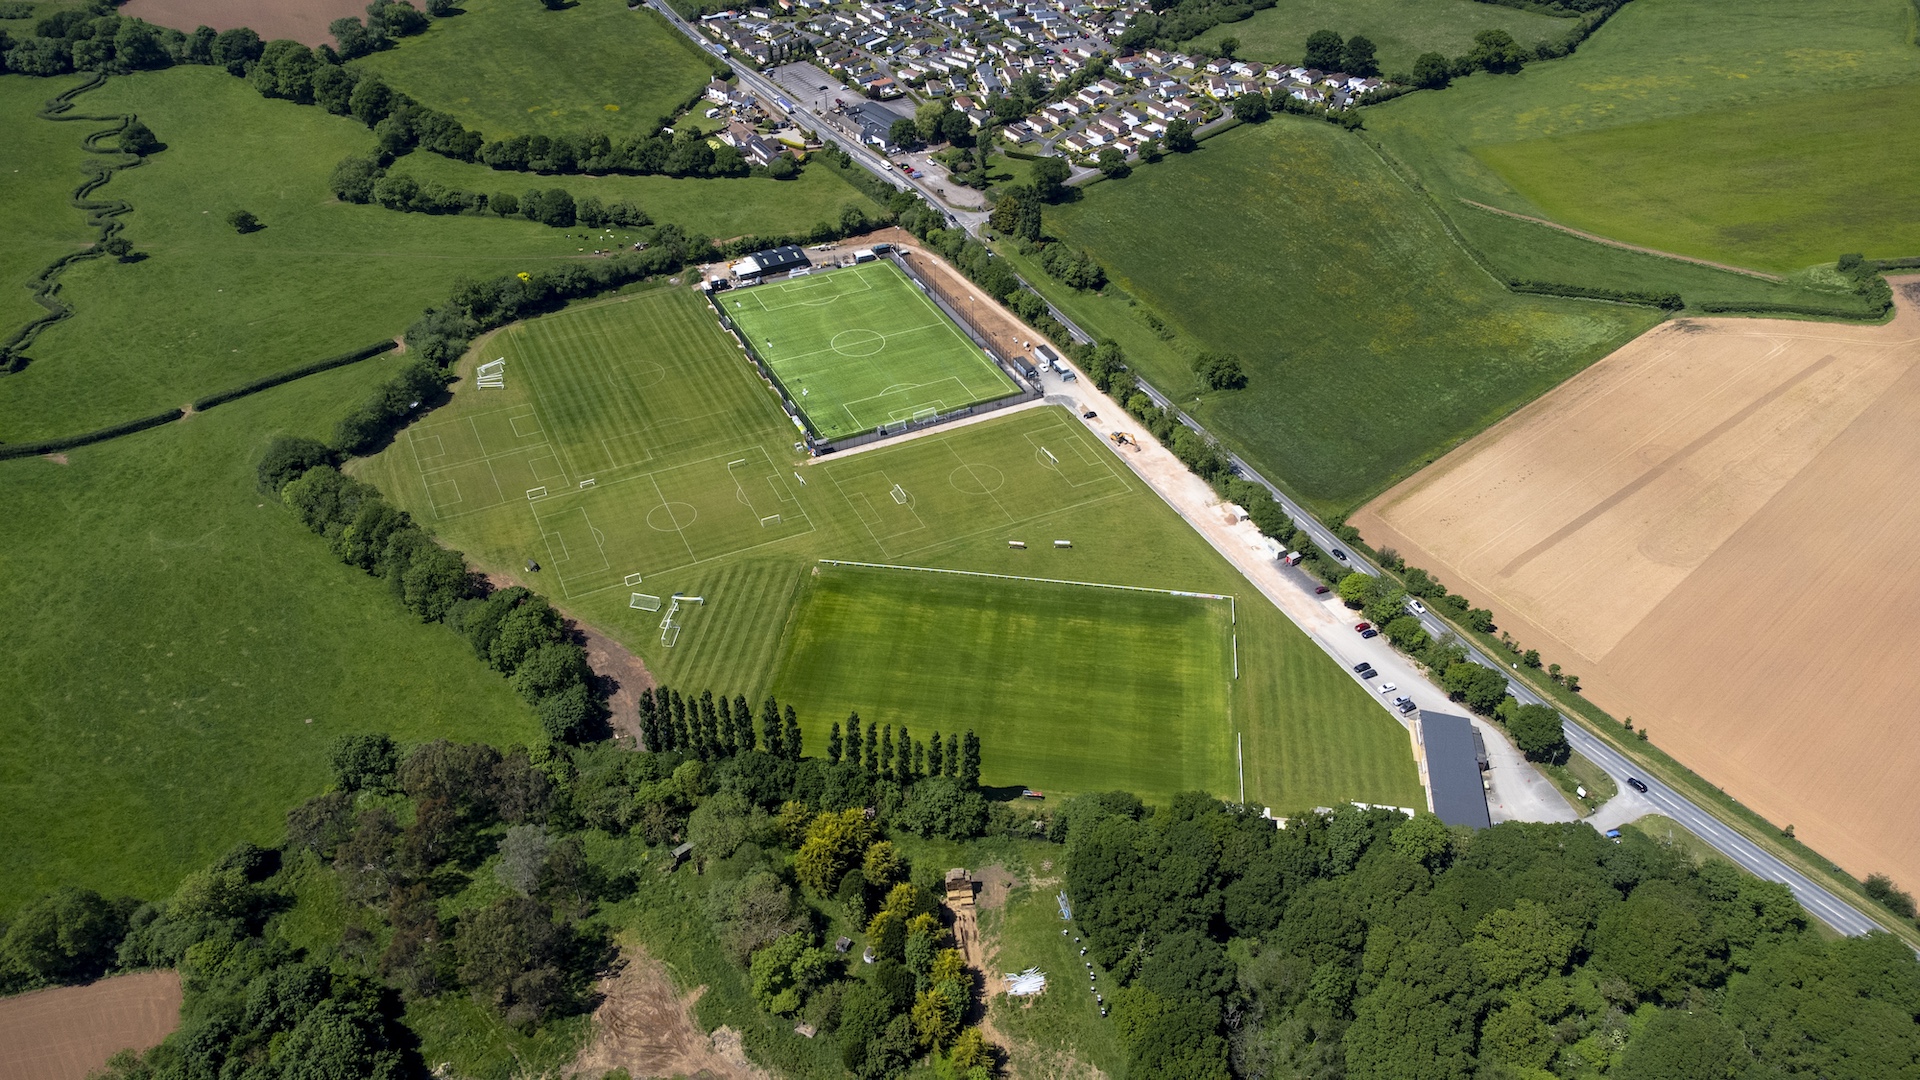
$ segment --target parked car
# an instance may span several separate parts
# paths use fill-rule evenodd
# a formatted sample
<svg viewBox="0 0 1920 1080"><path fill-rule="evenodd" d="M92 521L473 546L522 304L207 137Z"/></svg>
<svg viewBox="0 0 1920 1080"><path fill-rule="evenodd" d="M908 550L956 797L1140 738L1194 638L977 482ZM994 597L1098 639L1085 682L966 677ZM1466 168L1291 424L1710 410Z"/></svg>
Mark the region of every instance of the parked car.
<svg viewBox="0 0 1920 1080"><path fill-rule="evenodd" d="M1355 630L1362 633L1371 628L1370 622L1364 621L1357 623L1354 627Z"/></svg>
<svg viewBox="0 0 1920 1080"><path fill-rule="evenodd" d="M1357 673L1363 681L1370 681L1374 678L1378 677L1378 673L1369 665Z"/></svg>
<svg viewBox="0 0 1920 1080"><path fill-rule="evenodd" d="M1369 639L1379 635L1379 630L1370 628L1360 632L1363 639Z"/></svg>
<svg viewBox="0 0 1920 1080"><path fill-rule="evenodd" d="M1399 710L1403 715L1414 711L1417 707L1415 702L1410 699L1400 703Z"/></svg>
<svg viewBox="0 0 1920 1080"><path fill-rule="evenodd" d="M1315 595L1321 595L1328 594L1331 590L1329 586L1322 585L1315 588Z"/></svg>
<svg viewBox="0 0 1920 1080"><path fill-rule="evenodd" d="M1644 793L1648 793L1648 786L1640 779L1630 776L1627 780L1627 784L1637 792Z"/></svg>
<svg viewBox="0 0 1920 1080"><path fill-rule="evenodd" d="M1097 414L1093 409L1088 409L1081 414L1083 419L1093 420L1097 418Z"/></svg>
<svg viewBox="0 0 1920 1080"><path fill-rule="evenodd" d="M1621 831L1617 828L1606 830L1604 835L1609 839L1616 843L1621 842Z"/></svg>
<svg viewBox="0 0 1920 1080"><path fill-rule="evenodd" d="M1391 693L1397 690L1397 685L1390 682L1380 684L1379 692L1383 694Z"/></svg>
<svg viewBox="0 0 1920 1080"><path fill-rule="evenodd" d="M1427 610L1419 599L1415 598L1411 598L1408 602L1408 608L1415 614L1423 615L1427 613Z"/></svg>
<svg viewBox="0 0 1920 1080"><path fill-rule="evenodd" d="M1352 670L1356 672L1360 672L1371 669L1373 665L1367 661L1363 661L1352 666Z"/></svg>

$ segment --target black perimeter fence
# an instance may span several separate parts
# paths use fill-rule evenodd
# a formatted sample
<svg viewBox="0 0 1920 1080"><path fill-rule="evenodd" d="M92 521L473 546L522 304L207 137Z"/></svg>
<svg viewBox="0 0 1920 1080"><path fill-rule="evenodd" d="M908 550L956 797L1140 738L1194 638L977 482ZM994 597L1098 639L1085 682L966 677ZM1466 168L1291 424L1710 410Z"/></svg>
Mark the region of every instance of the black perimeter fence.
<svg viewBox="0 0 1920 1080"><path fill-rule="evenodd" d="M782 381L725 312L712 290L706 294L708 303L723 327L730 333L759 374L777 394L782 408L800 431L806 448L814 457L877 442L908 432L936 426L971 416L985 414L1039 398L1042 390L1030 384L970 318L952 305L936 290L930 287L895 249L886 256L1013 381L1018 393L926 417L908 419L859 434L827 441L821 438ZM779 280L790 280L813 273L811 268L782 276Z"/></svg>

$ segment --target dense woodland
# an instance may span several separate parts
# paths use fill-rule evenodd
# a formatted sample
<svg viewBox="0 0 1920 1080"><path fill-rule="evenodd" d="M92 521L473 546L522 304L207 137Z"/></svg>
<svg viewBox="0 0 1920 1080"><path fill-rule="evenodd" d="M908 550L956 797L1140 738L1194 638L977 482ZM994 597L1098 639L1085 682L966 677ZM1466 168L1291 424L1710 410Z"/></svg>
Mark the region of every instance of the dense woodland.
<svg viewBox="0 0 1920 1080"><path fill-rule="evenodd" d="M1474 834L1448 830L1435 819L1348 808L1274 823L1195 792L1156 812L1119 793L1075 799L1052 822L1051 835L1068 846L1067 888L1093 955L1127 985L1113 997L1113 1018L1129 1050L1129 1077L1350 1077L1354 1080L1483 1077L1613 1076L1627 1078L1920 1077L1920 967L1910 949L1888 934L1832 941L1815 931L1783 885L1759 881L1720 861L1699 865L1630 831L1617 845L1584 824L1504 824Z"/></svg>

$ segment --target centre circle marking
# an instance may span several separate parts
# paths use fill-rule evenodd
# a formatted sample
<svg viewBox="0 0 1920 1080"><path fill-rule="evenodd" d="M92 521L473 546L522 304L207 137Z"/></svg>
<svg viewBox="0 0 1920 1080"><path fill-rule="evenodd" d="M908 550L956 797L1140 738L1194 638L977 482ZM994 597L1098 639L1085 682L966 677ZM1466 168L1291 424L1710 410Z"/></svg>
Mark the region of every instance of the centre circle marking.
<svg viewBox="0 0 1920 1080"><path fill-rule="evenodd" d="M697 518L697 509L691 504L677 501L665 503L652 509L647 516L647 525L656 531L665 532L674 532L691 525Z"/></svg>
<svg viewBox="0 0 1920 1080"><path fill-rule="evenodd" d="M998 490L1004 483L1004 474L994 466L981 464L967 464L955 468L949 475L950 485L963 493L973 495L986 495Z"/></svg>
<svg viewBox="0 0 1920 1080"><path fill-rule="evenodd" d="M842 355L858 357L875 355L884 349L886 339L884 335L870 329L851 329L837 333L830 343L834 350Z"/></svg>

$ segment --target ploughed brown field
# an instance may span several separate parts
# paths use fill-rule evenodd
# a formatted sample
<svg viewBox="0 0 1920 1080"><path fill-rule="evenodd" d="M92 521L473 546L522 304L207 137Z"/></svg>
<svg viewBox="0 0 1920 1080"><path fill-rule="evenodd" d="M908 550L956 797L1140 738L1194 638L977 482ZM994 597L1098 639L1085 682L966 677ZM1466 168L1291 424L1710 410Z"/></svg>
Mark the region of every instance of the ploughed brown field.
<svg viewBox="0 0 1920 1080"><path fill-rule="evenodd" d="M144 1050L156 1045L179 1025L183 986L176 971L160 971L118 976L87 985L40 991L0 1000L0 1080L83 1080L122 1049Z"/></svg>
<svg viewBox="0 0 1920 1080"><path fill-rule="evenodd" d="M311 46L334 43L327 27L333 21L344 16L363 16L366 5L363 0L128 0L118 8L122 14L158 25L190 31L203 24L220 31L244 26L255 30L263 40L292 39Z"/></svg>
<svg viewBox="0 0 1920 1080"><path fill-rule="evenodd" d="M1352 519L1372 546L1391 547L1494 614L1502 629L1580 678L1586 695L1617 717L1631 716L1661 748L1856 875L1886 871L1909 889L1920 887L1920 659L1920 347L1920 278L1895 279L1896 319L1878 327L1757 319L1684 319L1651 331L1375 500Z"/></svg>

